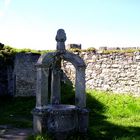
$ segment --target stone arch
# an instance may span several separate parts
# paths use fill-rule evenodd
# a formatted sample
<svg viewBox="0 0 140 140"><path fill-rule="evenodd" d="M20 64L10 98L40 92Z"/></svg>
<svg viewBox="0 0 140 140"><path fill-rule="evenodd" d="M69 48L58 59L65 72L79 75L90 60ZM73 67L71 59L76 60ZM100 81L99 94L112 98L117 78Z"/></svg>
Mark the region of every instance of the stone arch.
<svg viewBox="0 0 140 140"><path fill-rule="evenodd" d="M56 58L56 52L52 52L45 54L41 55L37 62L36 66L38 67L42 67L49 68L52 63L54 63L54 62Z"/></svg>
<svg viewBox="0 0 140 140"><path fill-rule="evenodd" d="M75 102L76 106L81 107L86 107L86 103L85 86L85 70L86 66L84 62L78 55L66 51L62 54L57 52L49 53L45 54L40 57L36 65L37 67L37 93L38 93L36 97L37 97L37 102L36 107L43 108L41 107L45 108L47 106L48 102L48 88L47 90L48 84L49 68L51 64L56 63L54 62L59 61L60 58L65 60L66 61L71 62L74 66L76 70L75 85ZM51 93L51 103L57 104L55 103L60 103L60 75L57 70L53 69L52 72L53 73L52 76ZM41 81L43 82L40 82Z"/></svg>
<svg viewBox="0 0 140 140"><path fill-rule="evenodd" d="M86 107L86 102L85 87L85 70L86 66L83 60L84 59L82 59L77 55L69 52L65 52L62 56L62 58L66 61L71 62L74 66L76 70L75 83L75 102L76 106L84 108L82 107Z"/></svg>
<svg viewBox="0 0 140 140"><path fill-rule="evenodd" d="M62 59L63 59L70 62L74 65L75 68L82 67L86 68L86 66L83 60L84 59L82 59L77 55L73 53L66 51L63 55L62 53L62 57L61 55Z"/></svg>

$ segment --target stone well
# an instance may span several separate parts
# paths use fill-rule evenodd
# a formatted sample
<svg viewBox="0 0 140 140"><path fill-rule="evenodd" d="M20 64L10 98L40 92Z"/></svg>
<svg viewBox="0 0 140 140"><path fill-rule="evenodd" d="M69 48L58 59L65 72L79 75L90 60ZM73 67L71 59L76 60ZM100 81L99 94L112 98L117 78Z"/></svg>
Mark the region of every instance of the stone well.
<svg viewBox="0 0 140 140"><path fill-rule="evenodd" d="M84 133L87 132L88 126L88 111L86 108L86 104L85 83L85 70L86 66L83 60L77 55L72 53L65 50L65 46L66 36L65 32L62 28L57 31L56 39L57 43L57 50L54 52L47 53L40 56L36 65L37 71L36 95L36 107L32 110L33 116L33 128L35 133L52 133L56 135L58 140L59 138L60 140L59 134L69 134L75 132L80 132ZM71 62L74 66L76 70L75 87L75 105L69 105L61 104L61 95L60 91L61 87L60 81L61 65L61 60L63 59L70 62ZM48 81L49 75L49 71L51 68L51 92L50 103L48 102L49 98L48 93L49 79Z"/></svg>

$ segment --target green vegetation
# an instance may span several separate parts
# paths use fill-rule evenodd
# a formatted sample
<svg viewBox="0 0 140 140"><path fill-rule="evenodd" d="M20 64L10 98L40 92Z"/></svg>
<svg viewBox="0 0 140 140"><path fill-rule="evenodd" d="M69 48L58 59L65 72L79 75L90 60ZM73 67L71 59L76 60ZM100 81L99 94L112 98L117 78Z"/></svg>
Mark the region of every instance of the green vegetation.
<svg viewBox="0 0 140 140"><path fill-rule="evenodd" d="M14 51L16 50L8 46L4 46L4 47L0 49L0 57L3 58L5 56L11 56L11 55L15 54L16 51Z"/></svg>
<svg viewBox="0 0 140 140"><path fill-rule="evenodd" d="M29 53L42 54L54 51L52 50L43 50L39 51L41 50L37 50L25 49L27 48L23 49L19 49L13 48L9 46L3 46L5 47L1 47L0 50L0 66L4 67L2 66L8 64L9 64L13 65L14 57L17 53Z"/></svg>
<svg viewBox="0 0 140 140"><path fill-rule="evenodd" d="M97 50L93 47L91 47L86 49L88 50L86 51L90 52L94 52L94 54Z"/></svg>
<svg viewBox="0 0 140 140"><path fill-rule="evenodd" d="M0 48L0 59L4 59L6 60L10 58L12 57L10 56L13 56L17 53L31 53L42 54L50 52L52 52L55 50L34 50L26 48L22 49L19 49L13 48L9 46L5 46L2 48ZM107 54L118 53L125 53L129 54L129 55L134 53L135 52L140 52L140 49L133 49L129 48L131 49L122 49L124 50L119 49L105 50L102 51L103 54ZM79 52L77 53L85 52L89 52L96 53L97 51L98 50L93 47L89 47L91 48L84 49L80 49L76 48L70 49L67 51L74 52Z"/></svg>
<svg viewBox="0 0 140 140"><path fill-rule="evenodd" d="M15 55L17 53L34 53L41 54L49 52L52 52L54 50L34 50L26 48L22 49L19 49L13 48L9 46L5 46L2 48L0 48L0 58L8 58Z"/></svg>
<svg viewBox="0 0 140 140"><path fill-rule="evenodd" d="M139 140L140 136L140 98L136 98L128 95L122 95L107 93L106 92L92 91L88 90L90 91L87 91L88 95L87 101L87 106L91 109L90 114L90 127L89 131L90 136L96 139L111 139L116 140L125 139L130 140L132 139Z"/></svg>
<svg viewBox="0 0 140 140"><path fill-rule="evenodd" d="M124 49L112 49L102 50L101 53L104 54L111 54L115 53L118 54L116 53L121 54L129 54L129 55L134 53L135 52L140 52L140 51L139 47L138 49L133 48L135 49L131 48L126 49L128 48ZM99 51L97 49L93 47L88 47L90 48L84 49L72 48L67 51L82 53L80 52L90 52L95 53Z"/></svg>
<svg viewBox="0 0 140 140"><path fill-rule="evenodd" d="M53 52L53 50L36 50L25 48L23 49L16 49L16 52L19 53L31 53L42 54L50 52Z"/></svg>
<svg viewBox="0 0 140 140"><path fill-rule="evenodd" d="M84 50L82 50L78 48L70 48L72 49L68 49L68 51L73 52L79 52L79 53L83 51Z"/></svg>
<svg viewBox="0 0 140 140"><path fill-rule="evenodd" d="M12 63L12 55L13 57L16 53L15 49L12 48L8 46L4 46L3 48L0 48L0 62L1 62L0 66L4 64L3 63L7 64Z"/></svg>
<svg viewBox="0 0 140 140"><path fill-rule="evenodd" d="M112 50L103 50L103 52L101 53L106 54L119 53L129 53L140 52L140 50L138 49L124 49L122 50L116 49Z"/></svg>
<svg viewBox="0 0 140 140"><path fill-rule="evenodd" d="M32 127L32 116L31 111L34 107L35 105L35 98L31 97L18 97L12 98L14 97L9 97L5 96L7 97L0 97L0 124L2 125L6 124L11 125L15 127L23 128Z"/></svg>
<svg viewBox="0 0 140 140"><path fill-rule="evenodd" d="M90 140L94 139L99 140L139 140L140 138L140 98L133 97L129 95L121 95L99 91L87 90L87 107L88 107L90 111L89 120L89 130L86 136L84 136L81 134L76 134L68 138L70 139L67 140ZM12 98L12 97L7 99L1 96L0 101L0 124L7 124L12 125L16 127L20 127L24 128L28 127L32 127L32 116L31 111L35 106L35 97L18 97ZM66 103L73 104L74 102L74 91L71 87L63 85L62 92L62 103ZM37 136L29 136L29 140L47 140L51 140L50 136L43 135L43 136L39 135Z"/></svg>
<svg viewBox="0 0 140 140"><path fill-rule="evenodd" d="M80 52L78 53L83 52L91 52L95 53L97 50L93 47L92 47L85 49L73 48L72 48L67 51L74 52Z"/></svg>

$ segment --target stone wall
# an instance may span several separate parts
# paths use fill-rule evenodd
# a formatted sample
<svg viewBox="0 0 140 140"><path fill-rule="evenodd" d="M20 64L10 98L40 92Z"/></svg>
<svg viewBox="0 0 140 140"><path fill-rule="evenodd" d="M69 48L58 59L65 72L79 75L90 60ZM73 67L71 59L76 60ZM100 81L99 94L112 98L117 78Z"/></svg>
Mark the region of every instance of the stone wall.
<svg viewBox="0 0 140 140"><path fill-rule="evenodd" d="M88 52L79 52L81 53L75 52L83 58L87 66L86 71L86 87L88 88L100 90L111 91L119 93L133 93L133 95L140 96L140 54L139 52L135 53L111 53L107 54ZM27 53L18 53L15 57L12 65L5 65L1 61L0 78L0 95L5 94L7 94L17 96L28 96L35 95L36 85L36 70L35 65L40 55L39 54ZM75 69L72 64L64 61L62 64L63 68L63 70L68 78L74 83L75 73ZM63 82L66 78L63 77Z"/></svg>
<svg viewBox="0 0 140 140"><path fill-rule="evenodd" d="M13 83L14 83L13 79L13 75L14 65L13 67L14 58L12 57L10 63L5 62L5 60L0 58L0 96L7 95L5 96L9 95L12 96L14 91L14 87Z"/></svg>
<svg viewBox="0 0 140 140"><path fill-rule="evenodd" d="M8 66L4 65L4 61L0 59L0 95L6 95L8 92L7 85L8 87L7 78L7 67Z"/></svg>
<svg viewBox="0 0 140 140"><path fill-rule="evenodd" d="M86 86L87 88L100 90L111 91L118 93L132 93L133 95L140 96L140 54L139 52L135 53L119 53L101 54L97 54L90 52L82 52L78 54L83 58L86 63L87 67L86 72ZM71 80L72 78L72 80L74 84L75 71L74 67L69 63L63 62L64 71Z"/></svg>
<svg viewBox="0 0 140 140"><path fill-rule="evenodd" d="M14 68L15 90L14 95L17 96L31 96L35 95L36 85L36 70L35 65L40 55L39 54L29 53L18 53L15 58Z"/></svg>

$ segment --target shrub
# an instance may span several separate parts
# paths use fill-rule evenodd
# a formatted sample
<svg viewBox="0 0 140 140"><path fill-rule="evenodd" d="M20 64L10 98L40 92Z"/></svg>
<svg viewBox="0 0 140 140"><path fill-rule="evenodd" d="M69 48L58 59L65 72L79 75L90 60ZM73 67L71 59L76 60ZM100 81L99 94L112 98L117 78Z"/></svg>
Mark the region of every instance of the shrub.
<svg viewBox="0 0 140 140"><path fill-rule="evenodd" d="M96 53L96 49L93 47L89 47L91 48L87 48L87 51Z"/></svg>

